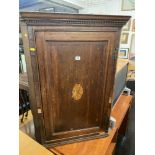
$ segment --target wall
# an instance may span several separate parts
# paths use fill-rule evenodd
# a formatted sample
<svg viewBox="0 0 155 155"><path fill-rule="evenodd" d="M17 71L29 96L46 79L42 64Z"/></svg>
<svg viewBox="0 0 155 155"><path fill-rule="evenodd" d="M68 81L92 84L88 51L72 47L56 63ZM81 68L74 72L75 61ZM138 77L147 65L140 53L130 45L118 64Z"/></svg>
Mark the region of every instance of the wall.
<svg viewBox="0 0 155 155"><path fill-rule="evenodd" d="M54 1L50 1L44 0L46 1L41 0L43 1L36 1L36 2L34 5L30 5L26 4L25 5L23 4L21 8L20 6L20 12L29 11L39 11L40 9L51 8L49 7L54 8L51 12L64 12L65 14L65 12L69 13L67 12L72 13L78 13L78 9L70 7L71 6L66 6L58 3L52 2Z"/></svg>

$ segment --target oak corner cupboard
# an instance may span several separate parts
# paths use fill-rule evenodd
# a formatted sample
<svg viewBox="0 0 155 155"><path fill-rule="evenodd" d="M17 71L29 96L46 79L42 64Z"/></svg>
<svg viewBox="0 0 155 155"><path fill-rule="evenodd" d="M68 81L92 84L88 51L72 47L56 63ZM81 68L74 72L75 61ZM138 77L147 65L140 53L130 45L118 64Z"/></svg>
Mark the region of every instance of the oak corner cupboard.
<svg viewBox="0 0 155 155"><path fill-rule="evenodd" d="M34 120L36 140L44 145L48 147L86 140L108 136L109 119L111 110L111 105L112 99L117 57L119 45L120 34L122 26L129 20L130 16L95 15L70 14L50 13L27 12L21 12L21 16L20 23L26 59L28 76L31 107Z"/></svg>

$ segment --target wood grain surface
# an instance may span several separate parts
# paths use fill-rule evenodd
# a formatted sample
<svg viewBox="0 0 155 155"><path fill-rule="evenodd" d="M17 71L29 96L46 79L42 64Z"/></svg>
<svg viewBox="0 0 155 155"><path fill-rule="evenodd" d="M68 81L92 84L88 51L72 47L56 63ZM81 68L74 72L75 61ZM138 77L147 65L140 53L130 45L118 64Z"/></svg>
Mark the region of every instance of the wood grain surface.
<svg viewBox="0 0 155 155"><path fill-rule="evenodd" d="M93 155L109 155L108 153L112 151L111 149L115 146L113 145L112 147L111 144L112 140L114 137L117 131L120 127L121 123L122 123L124 118L126 114L129 109L130 105L132 102L132 96L127 96L121 95L113 109L111 115L112 116L116 119L116 127L109 132L109 136L105 138L92 140L88 141L71 144L56 147L54 148L63 154L66 155L88 155L86 154ZM109 148L109 147L111 147L110 151Z"/></svg>
<svg viewBox="0 0 155 155"><path fill-rule="evenodd" d="M38 143L31 138L21 131L19 131L19 155L54 155L54 154Z"/></svg>
<svg viewBox="0 0 155 155"><path fill-rule="evenodd" d="M51 146L63 144L80 140L86 140L89 138L105 137L107 131L109 126L109 119L111 111L111 105L114 81L116 66L116 62L118 51L121 27L129 20L129 16L87 15L74 14L44 13L39 13L22 12L20 22L26 59L29 85L30 102L34 120L35 132L36 139L42 144ZM75 100L72 96L73 89L76 84L80 84L82 92L79 100ZM81 59L79 61L75 60L77 56Z"/></svg>
<svg viewBox="0 0 155 155"><path fill-rule="evenodd" d="M82 134L86 134L99 131L103 131L103 125L105 129L105 124L101 123L102 119L101 118L102 110L105 106L104 97L103 93L105 92L106 76L106 66L108 62L106 58L108 54L108 42L105 40L104 42L105 37L106 33L95 36L96 33L87 33L83 35L83 33L70 33L66 32L62 33L44 33L40 32L42 33L37 33L36 41L38 50L37 52L39 67L39 72L41 84L41 90L43 106L46 137L47 140L59 138L64 138L70 136L74 136ZM82 86L83 92L82 96L79 100L75 100L72 96L73 87L78 84ZM84 41L85 40L97 40L99 36L103 41ZM80 57L79 61L75 60L76 55ZM69 36L68 38L60 36L58 34ZM63 40L61 41L53 42L54 39ZM85 37L83 41L82 35ZM94 64L94 60L96 61Z"/></svg>

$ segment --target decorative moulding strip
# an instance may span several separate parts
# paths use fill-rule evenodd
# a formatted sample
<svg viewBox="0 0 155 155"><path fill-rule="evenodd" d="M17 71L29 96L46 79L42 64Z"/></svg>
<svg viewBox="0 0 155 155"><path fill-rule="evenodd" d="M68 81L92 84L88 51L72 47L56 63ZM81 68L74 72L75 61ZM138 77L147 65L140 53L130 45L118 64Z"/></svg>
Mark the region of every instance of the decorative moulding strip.
<svg viewBox="0 0 155 155"><path fill-rule="evenodd" d="M126 24L127 21L129 20L130 16L123 16L99 15L87 15L75 14L77 15L69 14L59 14L55 13L51 14L43 13L30 13L22 12L21 15L21 21L27 24L28 25L36 26L37 25L63 25L61 26L67 25L80 26L78 25L85 26L91 26L114 27L121 27Z"/></svg>
<svg viewBox="0 0 155 155"><path fill-rule="evenodd" d="M37 25L64 25L62 26L67 25L73 25L77 26L75 25L88 26L103 26L107 27L105 26L117 27L121 27L127 22L123 21L119 21L105 20L59 20L51 19L47 20L47 19L38 20L38 19L31 20L27 19L29 20L21 20L28 25L36 26Z"/></svg>

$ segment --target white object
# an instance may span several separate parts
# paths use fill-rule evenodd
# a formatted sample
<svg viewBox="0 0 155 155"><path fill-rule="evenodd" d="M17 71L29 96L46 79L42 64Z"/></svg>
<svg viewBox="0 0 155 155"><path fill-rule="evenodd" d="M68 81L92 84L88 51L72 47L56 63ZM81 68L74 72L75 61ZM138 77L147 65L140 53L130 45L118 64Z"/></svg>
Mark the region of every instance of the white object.
<svg viewBox="0 0 155 155"><path fill-rule="evenodd" d="M75 56L75 60L79 60L78 61L82 58L79 56Z"/></svg>
<svg viewBox="0 0 155 155"><path fill-rule="evenodd" d="M131 93L131 89L130 89L126 87L124 88L124 92L127 92L128 97Z"/></svg>
<svg viewBox="0 0 155 155"><path fill-rule="evenodd" d="M114 117L110 116L110 126L109 126L111 129L115 127L116 125L116 119Z"/></svg>

